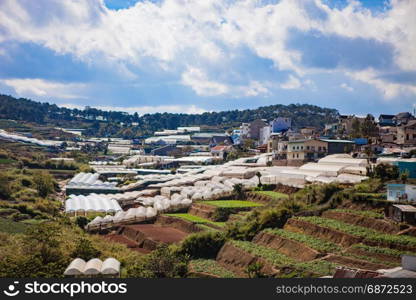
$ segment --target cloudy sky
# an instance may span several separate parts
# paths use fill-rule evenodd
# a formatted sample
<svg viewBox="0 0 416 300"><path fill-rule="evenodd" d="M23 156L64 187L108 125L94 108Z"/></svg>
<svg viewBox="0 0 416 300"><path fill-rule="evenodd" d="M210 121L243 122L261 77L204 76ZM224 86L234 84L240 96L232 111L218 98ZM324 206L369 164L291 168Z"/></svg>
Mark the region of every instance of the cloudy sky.
<svg viewBox="0 0 416 300"><path fill-rule="evenodd" d="M198 113L205 111L251 108L270 104L309 103L338 109L342 113L366 114L393 113L412 110L416 103L416 0L410 0L200 0L156 0L152 1L118 0L0 0L0 93L56 103L70 107L92 106L141 113L161 111Z"/></svg>

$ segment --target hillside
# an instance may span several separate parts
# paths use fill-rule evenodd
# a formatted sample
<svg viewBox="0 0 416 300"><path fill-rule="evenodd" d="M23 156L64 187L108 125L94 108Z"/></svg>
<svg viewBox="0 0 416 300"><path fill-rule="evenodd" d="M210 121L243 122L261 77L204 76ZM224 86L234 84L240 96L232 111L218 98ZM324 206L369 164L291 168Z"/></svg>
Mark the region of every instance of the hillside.
<svg viewBox="0 0 416 300"><path fill-rule="evenodd" d="M292 118L293 127L313 126L322 128L326 123L335 121L339 114L337 110L304 104L295 104L285 105L279 104L261 107L255 109L237 110L217 112L208 112L200 114L159 113L142 115L119 112L104 111L92 108L82 110L63 108L53 104L36 102L28 99L19 99L5 95L0 95L0 119L10 119L38 124L68 127L79 127L89 129L84 133L88 135L134 137L150 134L154 131L164 129L173 129L179 126L205 126L226 129L237 126L244 122L249 122L258 118L270 120L278 116ZM121 127L120 122L127 124L138 122L138 126Z"/></svg>

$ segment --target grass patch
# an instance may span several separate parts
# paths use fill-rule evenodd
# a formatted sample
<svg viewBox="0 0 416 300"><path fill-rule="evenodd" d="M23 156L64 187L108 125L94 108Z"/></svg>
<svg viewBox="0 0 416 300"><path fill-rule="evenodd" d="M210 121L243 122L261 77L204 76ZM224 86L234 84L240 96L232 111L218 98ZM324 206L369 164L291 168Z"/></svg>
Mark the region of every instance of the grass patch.
<svg viewBox="0 0 416 300"><path fill-rule="evenodd" d="M198 260L194 260L190 261L190 265L193 270L197 272L202 272L211 274L217 276L221 278L236 278L236 275L232 272L226 269L220 265L214 260L206 259L196 259Z"/></svg>
<svg viewBox="0 0 416 300"><path fill-rule="evenodd" d="M0 160L0 164L12 164L16 162L15 160L6 158L1 158Z"/></svg>
<svg viewBox="0 0 416 300"><path fill-rule="evenodd" d="M216 222L206 219L193 215L185 213L173 213L171 214L164 214L167 216L174 217L186 220L196 224L199 224L204 225L211 224L216 226L223 227L225 226L225 222Z"/></svg>
<svg viewBox="0 0 416 300"><path fill-rule="evenodd" d="M283 193L272 191L255 191L256 194L263 195L267 196L275 200L278 199L288 199L289 197L288 195Z"/></svg>
<svg viewBox="0 0 416 300"><path fill-rule="evenodd" d="M28 227L30 225L25 224L21 222L16 222L9 219L1 218L0 219L0 232L5 232L11 234L24 233Z"/></svg>
<svg viewBox="0 0 416 300"><path fill-rule="evenodd" d="M383 219L385 214L377 212L368 210L366 212L365 210L363 211L347 209L332 209L334 210L329 210L332 211L337 212L348 213L365 217L377 219Z"/></svg>
<svg viewBox="0 0 416 300"><path fill-rule="evenodd" d="M333 243L316 238L305 234L288 231L281 229L273 229L269 228L264 230L265 232L283 237L292 240L303 243L311 248L321 252L327 253L332 252L338 252L342 249L337 245Z"/></svg>
<svg viewBox="0 0 416 300"><path fill-rule="evenodd" d="M321 226L337 230L356 236L363 238L366 240L375 242L379 243L394 244L416 247L416 237L406 236L402 236L392 235L380 233L374 230L359 226L352 225L341 222L336 220L312 216L314 217L298 217L298 219L315 224Z"/></svg>
<svg viewBox="0 0 416 300"><path fill-rule="evenodd" d="M262 206L262 204L255 202L251 201L237 200L215 200L211 201L204 201L200 203L211 205L220 208L246 208L257 207Z"/></svg>

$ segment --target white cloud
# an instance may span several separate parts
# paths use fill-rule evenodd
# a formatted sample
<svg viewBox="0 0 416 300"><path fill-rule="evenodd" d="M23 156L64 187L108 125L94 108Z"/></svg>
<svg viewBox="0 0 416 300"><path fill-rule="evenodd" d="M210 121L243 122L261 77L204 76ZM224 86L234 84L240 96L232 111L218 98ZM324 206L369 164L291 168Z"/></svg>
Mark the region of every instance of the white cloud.
<svg viewBox="0 0 416 300"><path fill-rule="evenodd" d="M280 87L280 88L285 89L297 89L301 87L302 85L302 84L299 79L292 75L290 75L287 81L281 84Z"/></svg>
<svg viewBox="0 0 416 300"><path fill-rule="evenodd" d="M194 105L163 105L161 106L143 106L131 107L109 106L93 106L94 108L106 111L121 111L130 113L134 113L136 112L141 115L144 114L169 112L170 113L181 113L196 114L200 114L206 112L206 110L202 108L198 107ZM67 104L59 104L59 106L73 109L75 108L83 110L85 106L71 104L69 103Z"/></svg>
<svg viewBox="0 0 416 300"><path fill-rule="evenodd" d="M371 39L392 45L394 52L394 61L401 70L416 70L416 17L416 0L391 0L391 9L375 15L354 0L344 9L331 9L320 0L284 0L264 5L260 1L246 0L234 1L200 0L168 0L155 3L148 1L139 1L134 6L116 11L107 9L102 0L78 1L38 0L1 0L0 5L0 41L32 42L49 48L60 54L71 54L85 62L96 62L98 57L116 63L121 61L131 63L139 67L142 61L149 58L155 60L164 71L182 73L182 83L190 87L199 95L209 95L213 96L235 92L236 88L225 82L216 82L208 71L210 65L224 66L224 73L230 66L226 64L238 49L248 48L258 56L272 61L277 69L293 71L298 78L293 77L280 88L296 89L302 86L300 78L313 73L327 71L311 69L302 65L302 55L298 50L288 48L287 43L292 28L303 32L314 31L327 35L335 34L343 37ZM413 88L390 82L389 92L376 80L364 80L379 89L387 98L402 92L413 92ZM240 84L240 95L267 94L265 86L256 88L249 79L246 84ZM329 16L325 19L313 17L308 11L307 6L315 5ZM199 66L189 71L187 65ZM243 85L248 86L244 93Z"/></svg>
<svg viewBox="0 0 416 300"><path fill-rule="evenodd" d="M191 87L198 95L205 96L213 96L222 95L228 93L229 89L227 85L214 81L208 79L206 74L201 70L193 67L189 67L182 75L182 82L183 84Z"/></svg>
<svg viewBox="0 0 416 300"><path fill-rule="evenodd" d="M342 88L350 92L353 92L354 90L354 88L350 86L346 83L343 83L339 86Z"/></svg>
<svg viewBox="0 0 416 300"><path fill-rule="evenodd" d="M182 84L189 86L195 91L197 95L204 96L212 96L227 95L231 97L249 97L269 95L270 91L266 86L271 85L269 82L264 83L254 80L250 81L248 85L227 85L220 82L208 79L207 74L203 70L193 67L189 67L182 75Z"/></svg>
<svg viewBox="0 0 416 300"><path fill-rule="evenodd" d="M385 80L379 78L377 72L371 69L366 70L357 72L353 72L347 73L349 76L357 80L370 84L374 86L382 93L383 97L390 100L402 94L407 95L412 95L416 94L416 85L411 85L401 84L389 82Z"/></svg>
<svg viewBox="0 0 416 300"><path fill-rule="evenodd" d="M40 79L5 79L0 82L14 89L16 93L20 96L29 97L33 96L42 97L54 97L66 99L85 98L82 94L82 90L87 86L81 83L63 83L51 81Z"/></svg>

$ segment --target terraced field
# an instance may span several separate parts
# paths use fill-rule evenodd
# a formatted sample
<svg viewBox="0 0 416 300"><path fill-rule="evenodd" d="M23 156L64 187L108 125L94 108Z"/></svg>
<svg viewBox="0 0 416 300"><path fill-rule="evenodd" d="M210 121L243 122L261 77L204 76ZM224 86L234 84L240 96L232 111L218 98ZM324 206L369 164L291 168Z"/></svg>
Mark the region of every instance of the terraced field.
<svg viewBox="0 0 416 300"><path fill-rule="evenodd" d="M228 270L222 266L214 260L208 259L196 259L198 260L193 260L189 262L189 267L191 271L191 276L198 277L207 277L228 278L237 278L238 276L234 273Z"/></svg>
<svg viewBox="0 0 416 300"><path fill-rule="evenodd" d="M220 228L225 226L225 222L215 222L211 220L203 218L187 213L171 213L167 214L163 214L170 217L173 217L183 219L190 222L201 225L213 225Z"/></svg>
<svg viewBox="0 0 416 300"><path fill-rule="evenodd" d="M265 229L264 232L280 236L287 239L296 241L304 244L311 248L323 253L335 253L341 251L341 247L334 243L320 239L304 234L296 232L293 232L281 229Z"/></svg>
<svg viewBox="0 0 416 300"><path fill-rule="evenodd" d="M319 217L300 217L296 219L302 220L319 226L333 229L358 237L362 239L367 243L373 243L376 245L390 245L391 248L400 248L404 251L404 248L415 249L416 251L416 237L406 236L401 235L401 236L389 234L384 234L364 227L347 224L336 220Z"/></svg>
<svg viewBox="0 0 416 300"><path fill-rule="evenodd" d="M311 217L292 217L284 228L267 228L256 235L252 241L231 240L226 243L217 255L217 263L241 277L247 277L249 267L256 264L262 268L258 271L269 277L316 277L333 275L337 267L344 267L375 271L380 269L393 268L400 265L400 257L404 254L416 255L416 237L384 233L368 228L345 223L335 219L313 216ZM362 211L347 209L330 210L337 213L346 213L381 221L383 215L374 211ZM302 221L298 228L296 221Z"/></svg>
<svg viewBox="0 0 416 300"><path fill-rule="evenodd" d="M211 205L220 208L250 208L259 207L263 205L252 201L234 200L214 200L212 201L203 201L203 204Z"/></svg>
<svg viewBox="0 0 416 300"><path fill-rule="evenodd" d="M230 244L235 247L259 259L260 264L264 262L263 270L267 271L274 268L277 271L275 275L277 277L301 277L305 276L310 277L318 277L333 274L338 264L322 260L316 260L305 262L301 262L282 254L275 250L247 241L231 241ZM240 256L244 259L243 255Z"/></svg>
<svg viewBox="0 0 416 300"><path fill-rule="evenodd" d="M256 194L263 195L269 197L273 199L287 199L290 197L287 194L279 192L271 191L255 191Z"/></svg>
<svg viewBox="0 0 416 300"><path fill-rule="evenodd" d="M348 213L365 217L377 219L382 219L384 218L384 214L379 212L377 212L370 210L361 210L343 209L333 209L328 211L335 212Z"/></svg>

